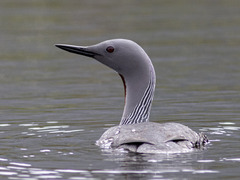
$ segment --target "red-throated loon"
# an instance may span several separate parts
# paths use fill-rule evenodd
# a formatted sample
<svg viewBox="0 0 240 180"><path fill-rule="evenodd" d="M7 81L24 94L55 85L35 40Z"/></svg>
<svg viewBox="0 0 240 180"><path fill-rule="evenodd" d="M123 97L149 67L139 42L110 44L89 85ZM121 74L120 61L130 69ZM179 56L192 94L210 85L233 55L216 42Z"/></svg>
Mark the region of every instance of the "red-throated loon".
<svg viewBox="0 0 240 180"><path fill-rule="evenodd" d="M207 137L201 133L198 134L186 126L178 123L159 123L149 122L150 110L154 94L156 78L154 68L150 59L143 49L136 43L130 40L122 39L112 39L90 46L80 46L61 44L56 44L56 46L64 50L93 58L116 71L122 78L125 90L125 104L123 114L120 123L120 125L109 128L100 138L96 143L98 145L102 148L119 149L117 150L124 149L132 152L145 153L173 153L188 152L203 147L208 141Z"/></svg>

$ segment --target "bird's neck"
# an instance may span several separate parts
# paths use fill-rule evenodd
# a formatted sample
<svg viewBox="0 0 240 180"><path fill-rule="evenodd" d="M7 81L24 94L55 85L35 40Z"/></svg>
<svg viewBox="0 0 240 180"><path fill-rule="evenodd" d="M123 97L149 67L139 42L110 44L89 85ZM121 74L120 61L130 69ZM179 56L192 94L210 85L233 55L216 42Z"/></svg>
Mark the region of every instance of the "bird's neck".
<svg viewBox="0 0 240 180"><path fill-rule="evenodd" d="M125 94L125 103L124 110L120 124L120 125L133 124L147 122L149 121L151 106L154 94L155 86L155 72L153 67L151 63L150 66L139 73L137 75L129 77L125 77L122 75L120 75L122 79L124 84Z"/></svg>

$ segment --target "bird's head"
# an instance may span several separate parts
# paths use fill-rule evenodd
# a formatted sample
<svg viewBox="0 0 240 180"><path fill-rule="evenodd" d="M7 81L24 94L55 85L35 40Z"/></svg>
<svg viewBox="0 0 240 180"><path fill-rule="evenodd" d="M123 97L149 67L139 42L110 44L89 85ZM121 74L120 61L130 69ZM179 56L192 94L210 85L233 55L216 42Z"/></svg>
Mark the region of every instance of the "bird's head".
<svg viewBox="0 0 240 180"><path fill-rule="evenodd" d="M74 53L86 56L91 57L102 63L107 66L113 69L120 74L124 75L122 76L127 76L131 74L131 73L135 74L134 72L138 69L143 69L147 67L146 62L147 64L151 63L151 62L148 56L142 48L136 43L130 40L122 39L114 39L112 40L108 40L95 45L89 46L81 46L62 44L56 44L56 46L64 50Z"/></svg>

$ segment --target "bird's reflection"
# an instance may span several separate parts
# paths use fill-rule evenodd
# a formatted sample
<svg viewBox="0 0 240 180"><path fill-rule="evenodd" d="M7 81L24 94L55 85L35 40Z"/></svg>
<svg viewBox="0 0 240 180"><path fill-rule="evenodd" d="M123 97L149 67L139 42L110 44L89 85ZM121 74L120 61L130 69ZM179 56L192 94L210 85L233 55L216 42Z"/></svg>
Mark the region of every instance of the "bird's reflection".
<svg viewBox="0 0 240 180"><path fill-rule="evenodd" d="M192 172L194 171L193 164L197 159L201 158L202 154L201 151L197 151L193 153L167 154L147 154L120 152L105 152L103 153L107 158L104 160L109 161L113 161L119 165L119 168L115 169L113 173L120 174L124 175L125 179L137 179L162 178L165 174L172 173L181 173Z"/></svg>

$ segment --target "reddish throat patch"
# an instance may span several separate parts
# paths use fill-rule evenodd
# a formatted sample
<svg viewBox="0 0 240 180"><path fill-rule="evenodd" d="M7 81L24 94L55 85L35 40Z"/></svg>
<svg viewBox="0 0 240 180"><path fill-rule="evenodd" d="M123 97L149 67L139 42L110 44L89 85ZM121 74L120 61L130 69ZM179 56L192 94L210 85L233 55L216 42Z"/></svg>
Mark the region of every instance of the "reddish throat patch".
<svg viewBox="0 0 240 180"><path fill-rule="evenodd" d="M124 87L124 101L126 104L126 85L125 80L123 76L124 75L119 74L122 80Z"/></svg>

